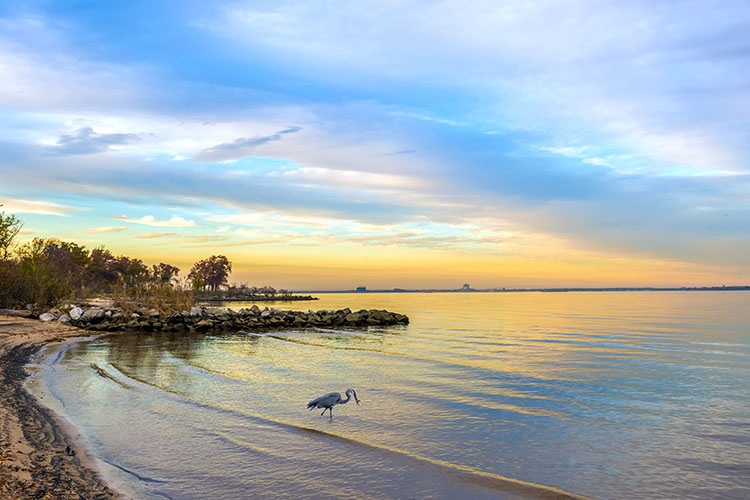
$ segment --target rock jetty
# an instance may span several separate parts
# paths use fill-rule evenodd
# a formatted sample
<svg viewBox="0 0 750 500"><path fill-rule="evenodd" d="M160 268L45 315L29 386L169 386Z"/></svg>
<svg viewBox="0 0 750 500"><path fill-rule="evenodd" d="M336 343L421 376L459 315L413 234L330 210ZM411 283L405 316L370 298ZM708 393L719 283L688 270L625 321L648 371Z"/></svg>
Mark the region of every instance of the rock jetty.
<svg viewBox="0 0 750 500"><path fill-rule="evenodd" d="M408 324L410 319L405 315L382 310L365 310L353 311L348 308L340 310L297 311L268 308L261 308L254 306L236 311L224 308L194 307L188 311L163 316L157 311L126 313L116 308L89 308L73 307L66 313L58 309L38 316L41 321L56 321L89 330L103 331L170 332L193 331L223 331L234 330L321 327L356 327L402 325Z"/></svg>

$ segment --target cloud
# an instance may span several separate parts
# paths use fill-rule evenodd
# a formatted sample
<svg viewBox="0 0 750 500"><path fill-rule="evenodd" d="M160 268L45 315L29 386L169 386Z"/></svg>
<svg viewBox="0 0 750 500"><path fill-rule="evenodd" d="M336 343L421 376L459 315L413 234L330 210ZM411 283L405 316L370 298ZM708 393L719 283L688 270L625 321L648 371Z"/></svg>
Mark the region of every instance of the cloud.
<svg viewBox="0 0 750 500"><path fill-rule="evenodd" d="M59 155L78 155L99 153L110 151L111 146L123 145L131 143L140 139L138 135L129 133L99 134L89 127L84 127L75 131L71 134L62 135L58 140L56 145L48 147L47 150L50 154Z"/></svg>
<svg viewBox="0 0 750 500"><path fill-rule="evenodd" d="M0 198L0 211L5 211L8 213L25 213L46 215L65 216L75 208L69 206L50 202L30 200L8 199Z"/></svg>
<svg viewBox="0 0 750 500"><path fill-rule="evenodd" d="M132 223L162 227L190 227L197 226L193 220L187 220L181 217L175 216L167 220L157 220L153 215L147 215L140 218L133 218L123 215L121 216L115 216L114 219Z"/></svg>
<svg viewBox="0 0 750 500"><path fill-rule="evenodd" d="M146 239L151 239L167 237L172 236L177 236L177 234L175 233L160 232L157 232L153 233L140 233L136 236L137 238Z"/></svg>
<svg viewBox="0 0 750 500"><path fill-rule="evenodd" d="M351 187L365 189L403 189L419 187L423 188L427 187L428 182L423 179L411 178L407 176L363 171L343 170L337 170L319 167L304 167L299 169L271 172L267 176L308 184L312 184L324 186Z"/></svg>
<svg viewBox="0 0 750 500"><path fill-rule="evenodd" d="M590 249L734 263L745 262L749 181L748 112L747 25L750 14L744 2L655 4L641 0L588 4L538 0L505 5L488 2L469 10L460 2L352 5L235 3L209 12L196 12L191 4L180 5L181 16L162 15L154 19L191 19L190 26L168 24L169 32L182 38L182 58L166 50L150 51L134 36L130 54L92 51L77 34L86 31L106 43L122 29L136 33L143 27L124 17L116 29L98 13L83 17L73 11L51 13L52 22L9 19L0 22L0 180L10 193L47 188L51 200L62 191L84 197L92 203L148 201L157 206L211 206L211 214L240 213L223 222L267 229L322 230L329 241L356 228L372 243L384 244L384 237L368 235L361 224L396 225L418 221L457 222L475 216L507 220L533 234L552 235ZM425 235L403 227L389 237L397 244L461 245L464 237L444 228ZM138 130L138 142L128 142L128 155L110 155L106 162L92 153L119 147L116 130ZM238 160L232 167L240 176L219 165L197 165L196 161ZM159 226L161 221L144 219L127 221ZM146 67L165 68L159 79Z"/></svg>
<svg viewBox="0 0 750 500"><path fill-rule="evenodd" d="M99 111L115 108L127 108L143 102L151 87L138 85L135 74L142 73L133 67L102 60L93 60L79 56L71 40L75 38L64 30L64 22L55 21L47 22L42 14L31 17L3 18L0 24L0 73L3 83L0 87L0 105L13 109L71 111L78 114L83 110Z"/></svg>
<svg viewBox="0 0 750 500"><path fill-rule="evenodd" d="M308 229L313 228L329 228L341 223L342 219L315 217L317 216L308 216L292 215L281 213L248 212L246 213L214 215L203 218L208 221L223 223L229 223L268 229L282 227L299 227Z"/></svg>
<svg viewBox="0 0 750 500"><path fill-rule="evenodd" d="M417 152L417 150L413 149L405 149L401 150L388 153L384 153L379 156L397 156L402 155L413 154Z"/></svg>
<svg viewBox="0 0 750 500"><path fill-rule="evenodd" d="M242 158L252 155L254 148L267 143L281 140L284 135L295 133L302 130L300 127L292 126L274 133L270 135L251 138L239 138L232 142L220 144L204 149L192 157L192 161L201 162L216 162Z"/></svg>
<svg viewBox="0 0 750 500"><path fill-rule="evenodd" d="M96 227L88 229L77 231L77 233L84 234L97 234L106 233L119 232L124 231L128 229L127 227Z"/></svg>

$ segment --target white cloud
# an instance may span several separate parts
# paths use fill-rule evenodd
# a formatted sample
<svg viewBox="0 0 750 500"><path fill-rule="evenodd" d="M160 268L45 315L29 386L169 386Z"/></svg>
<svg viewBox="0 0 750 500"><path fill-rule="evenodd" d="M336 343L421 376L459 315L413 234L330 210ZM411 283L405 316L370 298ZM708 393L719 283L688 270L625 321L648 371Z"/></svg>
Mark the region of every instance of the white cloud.
<svg viewBox="0 0 750 500"><path fill-rule="evenodd" d="M114 217L114 219L132 223L162 227L192 227L197 226L193 220L187 220L181 217L175 216L167 220L159 220L151 215L147 215L140 218L133 218L123 215Z"/></svg>
<svg viewBox="0 0 750 500"><path fill-rule="evenodd" d="M77 231L78 233L83 234L99 234L104 233L119 232L127 230L129 228L120 226L121 227L96 227L84 230Z"/></svg>
<svg viewBox="0 0 750 500"><path fill-rule="evenodd" d="M368 189L404 189L425 186L425 180L400 175L348 170L337 170L319 167L304 167L298 169L269 173L268 176L289 180L302 183L326 186L349 187Z"/></svg>
<svg viewBox="0 0 750 500"><path fill-rule="evenodd" d="M70 211L74 210L74 207L48 202L31 200L5 199L0 198L0 209L8 213L24 213L48 215L63 216L67 215Z"/></svg>
<svg viewBox="0 0 750 500"><path fill-rule="evenodd" d="M261 228L273 228L281 226L296 226L306 228L329 228L349 221L341 219L315 217L291 215L285 215L277 213L251 212L247 213L216 215L203 218L210 222L228 223Z"/></svg>

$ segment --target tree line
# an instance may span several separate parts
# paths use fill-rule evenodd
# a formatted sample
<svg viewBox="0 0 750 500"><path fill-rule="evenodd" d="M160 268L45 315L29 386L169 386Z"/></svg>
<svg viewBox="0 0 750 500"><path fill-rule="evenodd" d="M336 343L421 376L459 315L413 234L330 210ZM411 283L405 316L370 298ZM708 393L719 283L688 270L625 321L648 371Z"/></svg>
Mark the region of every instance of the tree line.
<svg viewBox="0 0 750 500"><path fill-rule="evenodd" d="M194 264L185 280L179 280L179 267L164 263L148 266L141 259L115 255L102 246L89 250L85 246L52 238L36 238L23 245L16 244L16 239L23 225L22 221L12 214L8 215L0 210L0 307L22 307L28 304L43 306L52 306L63 300L83 299L100 294L113 294L123 300L135 298L143 300L151 295L159 295L165 300L178 300L185 304L185 294L203 291L215 292L226 285L233 265L224 255L215 255Z"/></svg>

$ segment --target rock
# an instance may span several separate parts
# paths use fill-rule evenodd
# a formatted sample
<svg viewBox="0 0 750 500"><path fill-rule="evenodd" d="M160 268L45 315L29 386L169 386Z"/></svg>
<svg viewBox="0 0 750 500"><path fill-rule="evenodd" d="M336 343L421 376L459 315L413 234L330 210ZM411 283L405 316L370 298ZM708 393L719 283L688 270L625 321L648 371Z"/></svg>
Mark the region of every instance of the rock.
<svg viewBox="0 0 750 500"><path fill-rule="evenodd" d="M199 330L206 330L212 328L214 326L212 321L208 319L204 319L195 324L195 328Z"/></svg>
<svg viewBox="0 0 750 500"><path fill-rule="evenodd" d="M369 312L369 319L376 321L380 323L384 323L392 321L394 319L391 314L386 311L380 310L373 310Z"/></svg>
<svg viewBox="0 0 750 500"><path fill-rule="evenodd" d="M154 317L159 316L159 314L158 310L154 309L150 309L148 313L149 316Z"/></svg>
<svg viewBox="0 0 750 500"><path fill-rule="evenodd" d="M1 309L0 310L0 314L11 316L24 317L28 318L34 315L32 312L28 310Z"/></svg>
<svg viewBox="0 0 750 500"><path fill-rule="evenodd" d="M95 323L100 321L105 318L105 311L101 309L92 308L85 311L79 319L84 322Z"/></svg>
<svg viewBox="0 0 750 500"><path fill-rule="evenodd" d="M251 312L256 315L260 313L260 308L256 305L252 305L250 309Z"/></svg>
<svg viewBox="0 0 750 500"><path fill-rule="evenodd" d="M83 309L80 309L82 308L76 306L76 307L71 308L69 313L72 320L79 320L82 316L84 313Z"/></svg>
<svg viewBox="0 0 750 500"><path fill-rule="evenodd" d="M40 320L46 322L51 321L56 319L56 318L53 314L49 313L43 313L45 314L41 314L39 317Z"/></svg>
<svg viewBox="0 0 750 500"><path fill-rule="evenodd" d="M361 319L362 319L360 314L358 313L350 313L345 316L346 323L356 323Z"/></svg>
<svg viewBox="0 0 750 500"><path fill-rule="evenodd" d="M203 314L201 309L197 307L192 307L190 311L190 316L197 317L201 317Z"/></svg>
<svg viewBox="0 0 750 500"><path fill-rule="evenodd" d="M268 310L265 310L260 314L261 318L267 318L272 315L272 312Z"/></svg>
<svg viewBox="0 0 750 500"><path fill-rule="evenodd" d="M58 323L62 324L66 324L70 323L71 319L67 314L62 314L58 319Z"/></svg>

